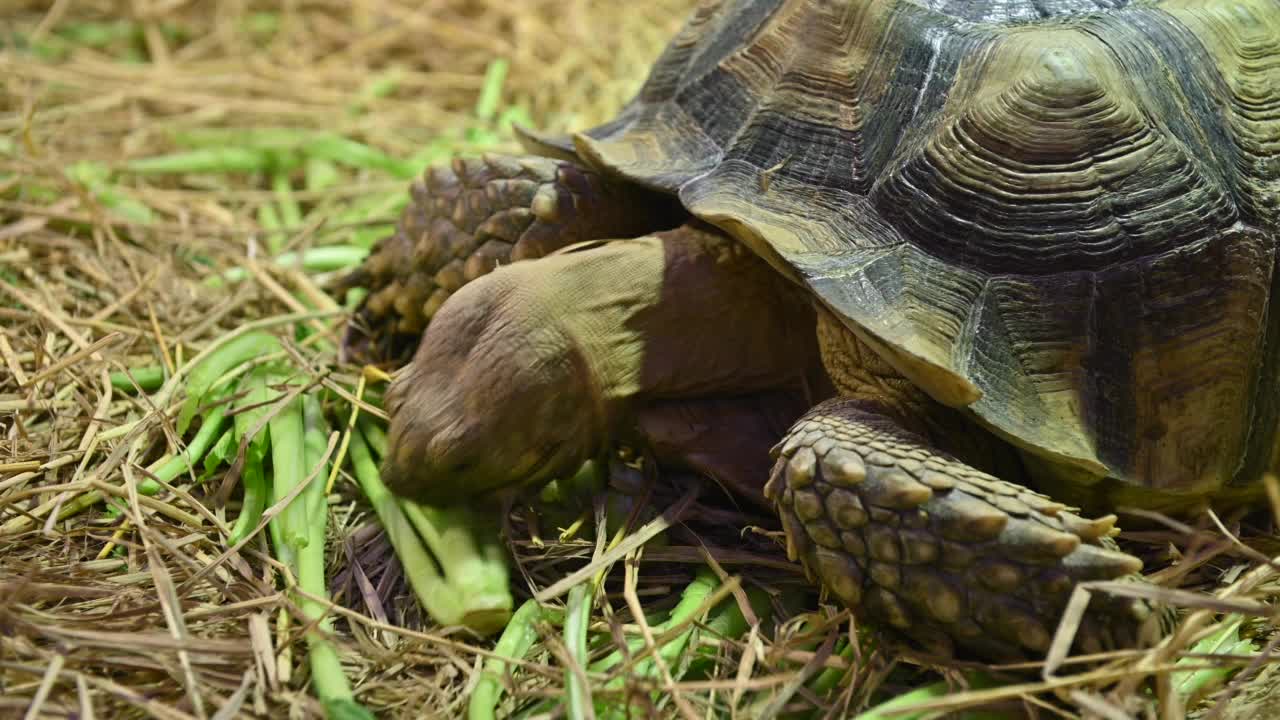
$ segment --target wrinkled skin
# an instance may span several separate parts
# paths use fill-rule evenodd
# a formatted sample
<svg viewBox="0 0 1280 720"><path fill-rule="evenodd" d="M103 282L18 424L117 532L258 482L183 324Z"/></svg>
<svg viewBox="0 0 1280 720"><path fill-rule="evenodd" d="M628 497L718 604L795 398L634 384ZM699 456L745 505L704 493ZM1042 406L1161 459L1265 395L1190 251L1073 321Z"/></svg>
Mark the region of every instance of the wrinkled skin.
<svg viewBox="0 0 1280 720"><path fill-rule="evenodd" d="M494 273L484 282L470 283L446 304L428 330L411 365L396 379L387 401L392 418L389 439L392 450L382 473L392 491L430 503L452 502L522 482L538 483L580 463L595 452L601 440L602 419L593 414L595 392L590 371L580 354L556 328L556 322L541 321L538 305L530 303L529 291L505 273Z"/></svg>
<svg viewBox="0 0 1280 720"><path fill-rule="evenodd" d="M641 238L580 246L569 251L506 266L463 287L441 307L426 332L413 361L394 382L388 398L391 452L382 471L389 487L397 493L432 503L454 502L524 485L537 485L575 470L582 462L602 452L620 434L651 432L669 457L685 454L695 468L723 467L726 487L761 487L766 477L759 466L750 474L741 457L765 464L767 447L780 437L779 417L788 423L828 392L818 356L814 314L805 297L787 286L764 262L725 236L696 225ZM751 403L717 400L763 392ZM726 462L715 463L716 447Z"/></svg>

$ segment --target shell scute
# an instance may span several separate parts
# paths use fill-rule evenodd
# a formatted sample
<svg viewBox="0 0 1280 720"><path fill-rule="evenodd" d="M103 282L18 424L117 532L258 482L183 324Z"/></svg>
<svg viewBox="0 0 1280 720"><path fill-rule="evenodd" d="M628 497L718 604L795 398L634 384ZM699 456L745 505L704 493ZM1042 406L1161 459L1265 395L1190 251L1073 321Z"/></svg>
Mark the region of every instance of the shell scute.
<svg viewBox="0 0 1280 720"><path fill-rule="evenodd" d="M691 212L735 235L786 275L806 286L865 343L941 403L969 407L979 421L1040 457L1122 480L1180 488L1221 485L1257 468L1280 427L1280 411L1252 398L1255 388L1280 384L1280 311L1274 275L1280 224L1280 5L1272 0L1169 0L1131 4L1123 0L758 0L706 2L656 66L649 82L616 121L575 136L576 152L588 162L677 195Z"/></svg>

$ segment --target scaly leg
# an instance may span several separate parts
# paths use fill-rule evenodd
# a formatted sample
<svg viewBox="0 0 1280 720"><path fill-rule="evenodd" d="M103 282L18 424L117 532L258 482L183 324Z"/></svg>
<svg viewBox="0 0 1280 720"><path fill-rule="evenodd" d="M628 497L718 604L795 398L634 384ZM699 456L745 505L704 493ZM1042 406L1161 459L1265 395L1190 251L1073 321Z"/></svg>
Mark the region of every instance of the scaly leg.
<svg viewBox="0 0 1280 720"><path fill-rule="evenodd" d="M1110 540L1115 516L1086 521L1043 495L976 470L936 450L868 402L842 398L821 403L795 424L780 447L780 454L766 492L781 514L791 556L799 558L833 595L864 618L908 638L933 653L946 656L961 652L987 659L1007 660L1043 657L1072 589L1080 581L1114 579L1139 572L1139 560L1116 550ZM1134 643L1148 610L1138 602L1095 596L1078 638L1080 648L1089 651Z"/></svg>

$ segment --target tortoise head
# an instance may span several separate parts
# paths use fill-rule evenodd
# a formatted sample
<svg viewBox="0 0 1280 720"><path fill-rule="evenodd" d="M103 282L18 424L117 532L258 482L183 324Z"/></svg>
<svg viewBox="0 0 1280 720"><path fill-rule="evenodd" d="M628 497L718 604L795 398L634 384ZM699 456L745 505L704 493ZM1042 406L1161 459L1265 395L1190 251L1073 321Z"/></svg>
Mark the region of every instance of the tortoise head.
<svg viewBox="0 0 1280 720"><path fill-rule="evenodd" d="M386 398L390 415L389 448L382 471L384 481L393 492L429 504L450 504L546 481L577 468L602 443L602 422L592 413L594 390L585 360L565 333L553 308L542 301L517 263L464 286L441 307L424 335L413 360L395 379Z"/></svg>

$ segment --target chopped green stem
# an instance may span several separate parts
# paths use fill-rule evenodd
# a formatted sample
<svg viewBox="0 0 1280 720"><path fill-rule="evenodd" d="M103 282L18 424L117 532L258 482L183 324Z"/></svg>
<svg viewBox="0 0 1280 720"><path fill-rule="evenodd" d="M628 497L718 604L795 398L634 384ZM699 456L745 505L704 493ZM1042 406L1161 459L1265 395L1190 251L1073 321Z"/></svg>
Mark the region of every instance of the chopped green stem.
<svg viewBox="0 0 1280 720"><path fill-rule="evenodd" d="M317 192L325 190L337 185L341 177L336 165L331 161L321 158L308 157L305 164L305 187L310 192Z"/></svg>
<svg viewBox="0 0 1280 720"><path fill-rule="evenodd" d="M825 667L809 685L810 690L818 697L823 697L838 685L840 680L845 676L848 669ZM854 655L854 646L845 639L842 639L836 648L836 655L847 662L852 662Z"/></svg>
<svg viewBox="0 0 1280 720"><path fill-rule="evenodd" d="M242 474L243 499L240 513L228 539L228 544L234 546L241 542L259 523L265 507L267 491L267 483L260 461L246 461Z"/></svg>
<svg viewBox="0 0 1280 720"><path fill-rule="evenodd" d="M154 495L161 490L161 481L167 483L195 466L200 461L220 436L227 419L227 409L225 403L217 402L203 418L200 429L184 450L170 457L151 472L156 479L147 479L138 484L138 492L145 495Z"/></svg>
<svg viewBox="0 0 1280 720"><path fill-rule="evenodd" d="M397 500L381 481L377 466L366 442L362 428L357 426L350 435L349 454L357 480L378 517L404 569L405 575L423 607L438 622L445 625L456 625L464 614L460 603L464 600L454 589L447 586L421 541L402 511Z"/></svg>
<svg viewBox="0 0 1280 720"><path fill-rule="evenodd" d="M295 229L301 227L303 220L301 207L293 196L289 174L285 172L276 172L272 178L272 188L279 206L279 213L284 229Z"/></svg>
<svg viewBox="0 0 1280 720"><path fill-rule="evenodd" d="M268 420L273 473L272 500L273 505L288 497L305 478L307 471L304 441L303 401L300 395L291 399ZM308 545L309 539L306 529L307 507L303 494L299 494L276 516L281 528L281 539L292 552L297 552Z"/></svg>
<svg viewBox="0 0 1280 720"><path fill-rule="evenodd" d="M208 479L213 473L218 468L229 458L234 456L236 451L234 426L224 431L213 445L211 449L203 458L203 473L200 478L201 483Z"/></svg>
<svg viewBox="0 0 1280 720"><path fill-rule="evenodd" d="M288 522L283 520L284 512L279 512L268 522L267 527L272 547L278 560L292 570L296 576L297 561L296 554L291 545L285 540L285 526ZM274 490L276 480L273 472L272 476L266 476L265 491L266 497L274 499L276 496Z"/></svg>
<svg viewBox="0 0 1280 720"><path fill-rule="evenodd" d="M1224 617L1219 629L1196 643L1191 649L1188 657L1178 660L1176 665L1204 665L1204 659L1196 656L1210 654L1239 655L1256 654L1260 650L1251 640L1240 637L1239 633L1243 620L1238 614ZM1240 668L1235 665L1226 665L1222 667L1205 668L1192 671L1185 670L1172 673L1175 689L1186 701L1203 696L1205 692L1218 686Z"/></svg>
<svg viewBox="0 0 1280 720"><path fill-rule="evenodd" d="M63 505L58 513L58 520L61 522L91 507L96 505L104 499L104 494L97 490L91 490L71 500Z"/></svg>
<svg viewBox="0 0 1280 720"><path fill-rule="evenodd" d="M352 167L382 171L403 179L411 179L414 174L405 162L396 159L371 146L334 134L321 134L311 139L302 148L309 156L321 158Z"/></svg>
<svg viewBox="0 0 1280 720"><path fill-rule="evenodd" d="M279 254L270 260L271 264L280 267L300 267L304 272L317 273L343 269L355 266L365 259L369 251L367 247L346 245L332 245L305 249L301 253L290 251ZM243 281L249 273L242 267L235 267L217 275L212 275L205 279L204 283L209 286L219 286L225 283L237 283Z"/></svg>
<svg viewBox="0 0 1280 720"><path fill-rule="evenodd" d="M360 421L362 431L369 446L376 455L380 458L385 457L388 451L388 440L385 431L381 425L362 417Z"/></svg>
<svg viewBox="0 0 1280 720"><path fill-rule="evenodd" d="M272 254L278 253L285 243L287 237L281 232L282 221L274 205L266 203L257 208L257 220L260 227L266 234L265 238L268 251Z"/></svg>
<svg viewBox="0 0 1280 720"><path fill-rule="evenodd" d="M728 599L712 611L705 624L707 631L719 637L728 638L738 638L750 628L741 607L735 599ZM769 595L763 588L751 587L745 590L748 602L752 610L761 622L768 622L772 614L772 606Z"/></svg>
<svg viewBox="0 0 1280 720"><path fill-rule="evenodd" d="M243 128L199 127L173 132L174 143L187 147L210 150L231 147L255 151L268 150L286 150L295 149L303 144L312 135L293 128L269 127Z"/></svg>
<svg viewBox="0 0 1280 720"><path fill-rule="evenodd" d="M572 720L580 720L592 716L591 697L585 674L588 666L587 633L592 604L593 583L584 582L575 586L569 591L563 630L565 645L573 665L565 667L566 704L567 716Z"/></svg>
<svg viewBox="0 0 1280 720"><path fill-rule="evenodd" d="M409 204L410 195L402 191L394 191L371 194L354 200L348 208L335 217L331 225L341 226L381 220L391 220Z"/></svg>
<svg viewBox="0 0 1280 720"><path fill-rule="evenodd" d="M351 701L354 697L350 684L342 668L341 661L333 644L319 630L312 630L307 633L308 657L315 694L324 703L337 700ZM323 613L323 606L308 599L300 599L302 611L314 620ZM331 623L326 619L318 622L319 627L326 633L330 630ZM323 582L323 557L321 557L321 579ZM302 567L308 564L304 560L298 571L302 572Z"/></svg>
<svg viewBox="0 0 1280 720"><path fill-rule="evenodd" d="M218 147L201 149L134 160L125 165L125 171L141 174L210 173L262 172L295 166L300 160L291 153L268 149L257 149L230 147Z"/></svg>
<svg viewBox="0 0 1280 720"><path fill-rule="evenodd" d="M488 634L501 630L509 620L513 602L509 587L509 574L504 546L498 540L500 530L494 522L464 506L437 508L418 504L408 500L399 500L400 508L438 562L446 583L464 596L462 623L479 633ZM364 438L377 456L384 456L387 450L387 438L382 426L362 418L359 425Z"/></svg>
<svg viewBox="0 0 1280 720"><path fill-rule="evenodd" d="M328 428L319 399L316 394L303 394L302 399L303 405L305 469L308 474L315 473L320 481L310 483L302 495L306 499L308 516L323 516L327 518L327 505L324 491L329 473L329 462L325 457L328 446Z"/></svg>
<svg viewBox="0 0 1280 720"><path fill-rule="evenodd" d="M509 588L509 577L503 548L498 541L498 528L462 506L441 509L424 506L407 500L400 500L401 508L440 565L446 583L464 596L465 615L461 623L483 634L496 632L508 623L513 603Z"/></svg>
<svg viewBox="0 0 1280 720"><path fill-rule="evenodd" d="M270 409L271 392L267 385L269 370L266 366L259 366L251 371L239 384L244 394L239 406L247 409L236 413L234 421L237 445L247 441L246 454L246 464L257 464L260 468L264 464L269 438L269 432L265 427L259 428ZM258 429L257 434L250 438L249 434Z"/></svg>
<svg viewBox="0 0 1280 720"><path fill-rule="evenodd" d="M953 691L951 684L946 681L940 681L913 690L874 707L854 717L853 720L922 720L927 717L933 717L936 711L910 711L912 706L931 702L945 696ZM980 689L992 687L998 684L986 674L968 671L965 675L971 689Z"/></svg>
<svg viewBox="0 0 1280 720"><path fill-rule="evenodd" d="M353 230L348 237L348 241L351 245L363 248L370 248L379 241L393 234L396 226L392 223L383 223Z"/></svg>
<svg viewBox="0 0 1280 720"><path fill-rule="evenodd" d="M305 526L291 529L296 533L307 535L307 543L297 551L297 584L307 595L298 598L300 610L318 625L307 634L312 681L317 697L325 703L353 701L353 694L350 684L344 673L336 649L328 639L333 627L324 605L314 598L328 598L325 577L325 533L329 509L325 501L324 488L328 474L323 468L313 473L308 486L301 494L304 513L289 519L301 519ZM303 438L303 473L328 463L324 457L327 450L326 431L327 427L319 400L314 394L302 396ZM276 440L273 432L272 441L274 447Z"/></svg>
<svg viewBox="0 0 1280 720"><path fill-rule="evenodd" d="M117 371L110 374L110 381L114 389L131 394L140 390L146 392L153 392L162 386L166 378L165 368L157 365L133 369L126 371Z"/></svg>
<svg viewBox="0 0 1280 720"><path fill-rule="evenodd" d="M666 621L651 628L655 637L689 621L707 598L720 584L718 577L708 568L702 567L698 572L693 581L685 588L677 605L671 611ZM676 659L686 646L695 626L690 622L685 630L658 649L663 660L668 663ZM623 661L624 656L621 650L617 650L591 666L593 671L606 672ZM652 656L635 662L631 674L635 676L649 676L657 672ZM645 647L644 639L638 637L627 640L628 654L635 654ZM611 685L621 684L625 678L615 678ZM732 599L728 598L723 602L737 606Z"/></svg>
<svg viewBox="0 0 1280 720"><path fill-rule="evenodd" d="M680 601L670 613L666 621L650 629L656 637L684 624L684 629L661 645L656 651L666 666L674 665L687 647L696 630L693 619L708 597L720 584L719 578L708 567L703 567L682 593ZM607 683L606 688L622 688L629 678L650 678L658 676L657 664L652 654L637 661L629 673L614 678ZM596 707L599 718L628 718L628 709L614 702ZM621 652L615 651L594 666L592 670L608 670L621 662L623 657ZM629 654L634 654L646 647L643 638L634 638L627 641ZM722 602L737 605L731 597Z"/></svg>
<svg viewBox="0 0 1280 720"><path fill-rule="evenodd" d="M251 331L238 336L227 342L209 355L196 367L191 370L187 379L187 388L188 396L179 413L177 425L178 432L184 432L216 381L229 370L256 357L280 350L279 341L271 334L261 331Z"/></svg>
<svg viewBox="0 0 1280 720"><path fill-rule="evenodd" d="M127 220L143 224L150 223L153 219L152 211L148 206L126 195L109 183L110 171L104 164L88 161L81 161L66 168L66 174L89 190L100 205Z"/></svg>
<svg viewBox="0 0 1280 720"><path fill-rule="evenodd" d="M487 68L476 107L476 114L479 119L485 121L492 120L498 107L509 66L508 61L504 58L496 58L490 62Z"/></svg>
<svg viewBox="0 0 1280 720"><path fill-rule="evenodd" d="M540 621L563 622L563 615L554 609L542 606L532 599L528 599L513 615L492 651L497 655L486 660L483 670L469 700L468 711L468 720L493 720L496 716L496 710L505 688L503 680L508 671L509 660L523 660L537 639L536 625Z"/></svg>
<svg viewBox="0 0 1280 720"><path fill-rule="evenodd" d="M738 639L749 629L749 625L739 603L733 598L729 598L711 610L704 625L707 634L717 638ZM750 605L757 618L763 623L767 623L772 617L773 607L769 593L757 587L752 587L745 590ZM690 662L686 677L704 678L709 676L715 666L716 658L715 649L701 646L697 652L697 657Z"/></svg>
<svg viewBox="0 0 1280 720"><path fill-rule="evenodd" d="M376 720L376 716L369 710L353 700L336 700L323 703L326 720Z"/></svg>

